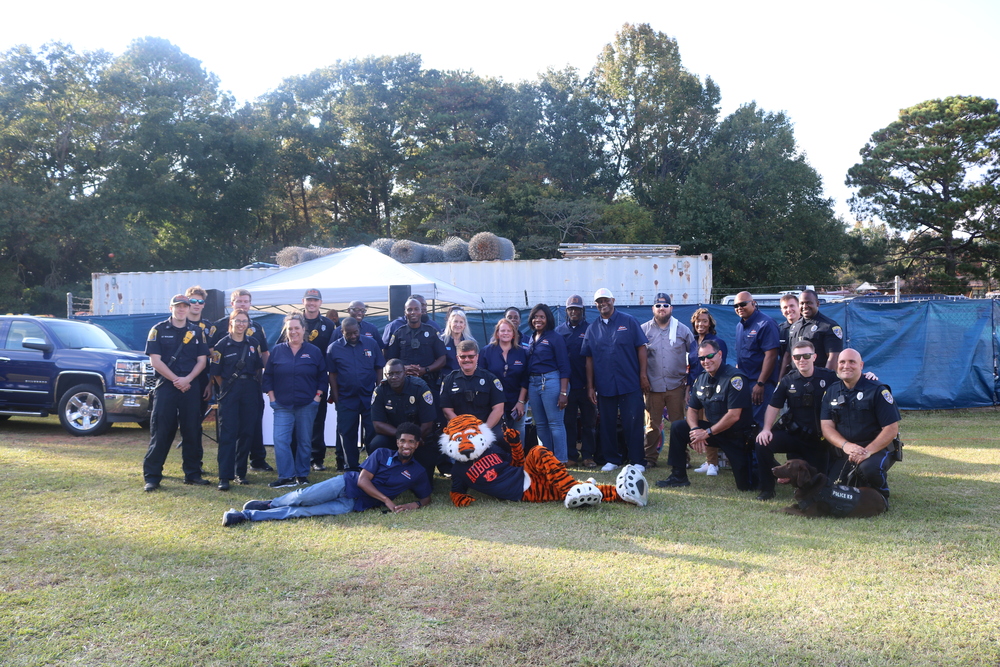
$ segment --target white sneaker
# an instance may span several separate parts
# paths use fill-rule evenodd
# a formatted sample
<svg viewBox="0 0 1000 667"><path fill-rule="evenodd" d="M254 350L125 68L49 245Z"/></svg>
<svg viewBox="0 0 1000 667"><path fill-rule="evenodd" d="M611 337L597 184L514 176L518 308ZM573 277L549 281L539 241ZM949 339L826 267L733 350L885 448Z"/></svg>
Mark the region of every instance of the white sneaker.
<svg viewBox="0 0 1000 667"><path fill-rule="evenodd" d="M602 472L610 472L615 470L619 467L618 466L609 462L604 465L601 469Z"/></svg>
<svg viewBox="0 0 1000 667"><path fill-rule="evenodd" d="M633 464L632 467L633 468L639 471L644 473L646 471L646 467L642 465L638 464Z"/></svg>
<svg viewBox="0 0 1000 667"><path fill-rule="evenodd" d="M705 464L708 466L706 472L706 476L717 476L719 473L719 467L715 465Z"/></svg>
<svg viewBox="0 0 1000 667"><path fill-rule="evenodd" d="M699 467L693 470L693 472L698 473L706 473L712 465L706 462Z"/></svg>

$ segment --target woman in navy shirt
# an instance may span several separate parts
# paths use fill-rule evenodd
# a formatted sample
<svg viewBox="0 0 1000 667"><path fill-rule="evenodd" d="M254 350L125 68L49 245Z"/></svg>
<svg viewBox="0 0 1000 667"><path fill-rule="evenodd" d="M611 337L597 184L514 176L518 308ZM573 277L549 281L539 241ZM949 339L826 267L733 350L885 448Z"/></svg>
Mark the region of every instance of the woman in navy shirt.
<svg viewBox="0 0 1000 667"><path fill-rule="evenodd" d="M500 381L503 387L505 402L504 416L508 426L518 431L523 442L525 409L528 390L528 358L526 350L521 347L517 330L509 319L500 319L495 326L490 344L482 349L479 356L478 366L494 374Z"/></svg>
<svg viewBox="0 0 1000 667"><path fill-rule="evenodd" d="M278 469L278 479L268 485L273 488L286 487L307 484L310 465L312 430L319 403L328 384L327 368L324 355L315 345L304 341L305 324L303 316L299 313L286 316L283 333L286 342L277 344L272 350L263 374L263 391L267 393L273 413L273 431L274 451ZM291 444L294 433L297 446L293 457Z"/></svg>
<svg viewBox="0 0 1000 667"><path fill-rule="evenodd" d="M539 441L563 464L569 460L563 411L567 405L570 370L567 348L563 337L555 332L555 321L549 306L538 303L530 312L529 323L533 332L529 345L529 399L532 409L532 417L537 429Z"/></svg>
<svg viewBox="0 0 1000 667"><path fill-rule="evenodd" d="M442 378L454 370L460 370L457 359L457 344L463 340L476 340L468 331L468 325L466 313L458 308L454 308L449 314L444 331L439 336L445 345L446 357L446 364L441 373Z"/></svg>

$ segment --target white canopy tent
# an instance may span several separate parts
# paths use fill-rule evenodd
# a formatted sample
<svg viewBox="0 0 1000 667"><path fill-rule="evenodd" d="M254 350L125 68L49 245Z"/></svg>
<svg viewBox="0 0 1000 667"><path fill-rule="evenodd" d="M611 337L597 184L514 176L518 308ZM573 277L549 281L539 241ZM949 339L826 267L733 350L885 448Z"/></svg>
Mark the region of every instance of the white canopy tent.
<svg viewBox="0 0 1000 667"><path fill-rule="evenodd" d="M323 309L336 308L341 311L352 300L362 300L370 307L388 310L388 288L392 285L409 285L411 292L424 296L429 305L455 304L474 309L484 309L485 303L481 297L440 280L428 277L367 246L357 246L290 267L268 276L239 286L251 291L254 309L282 309L289 306L299 308L306 290L314 288L322 291Z"/></svg>

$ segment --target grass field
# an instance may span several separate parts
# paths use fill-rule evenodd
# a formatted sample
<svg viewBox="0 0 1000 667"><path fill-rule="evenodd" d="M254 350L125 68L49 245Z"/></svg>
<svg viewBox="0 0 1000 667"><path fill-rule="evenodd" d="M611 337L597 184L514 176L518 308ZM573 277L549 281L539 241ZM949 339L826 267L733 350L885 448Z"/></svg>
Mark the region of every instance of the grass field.
<svg viewBox="0 0 1000 667"><path fill-rule="evenodd" d="M161 492L144 494L140 469L147 433L118 425L101 438L71 438L52 420L13 419L0 425L0 501L4 506L0 550L0 665L637 665L999 665L1000 657L1000 412L905 413L906 460L891 471L892 512L867 520L804 519L770 512L789 502L791 489L779 486L777 502L761 503L735 491L731 477L692 476L692 487L680 490L653 489L647 508L613 504L569 512L559 504L536 505L482 501L460 511L447 502L447 481L439 478L430 508L398 515L364 514L221 527L222 511L251 499L279 495L265 486L274 474L252 475L253 485L226 492L181 485L179 451L171 451ZM214 471L214 444L206 439L206 468ZM669 472L659 467L647 475L653 482Z"/></svg>

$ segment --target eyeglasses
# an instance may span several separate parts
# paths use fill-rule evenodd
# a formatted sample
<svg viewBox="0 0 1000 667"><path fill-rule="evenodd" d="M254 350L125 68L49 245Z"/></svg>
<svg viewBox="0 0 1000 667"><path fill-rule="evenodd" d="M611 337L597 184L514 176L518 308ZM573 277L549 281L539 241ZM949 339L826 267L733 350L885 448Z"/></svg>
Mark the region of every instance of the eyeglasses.
<svg viewBox="0 0 1000 667"><path fill-rule="evenodd" d="M203 299L189 298L189 302L193 305L200 305L205 303L205 300Z"/></svg>
<svg viewBox="0 0 1000 667"><path fill-rule="evenodd" d="M698 360L701 361L710 360L714 358L720 352L715 352L710 354L702 356L698 356Z"/></svg>
<svg viewBox="0 0 1000 667"><path fill-rule="evenodd" d="M458 360L459 359L472 360L476 359L477 355L476 354L472 354L470 355L457 355Z"/></svg>
<svg viewBox="0 0 1000 667"><path fill-rule="evenodd" d="M809 359L813 357L815 353L803 353L799 354L791 354L793 360Z"/></svg>
<svg viewBox="0 0 1000 667"><path fill-rule="evenodd" d="M743 301L739 302L736 302L733 304L735 309L743 308L751 304L751 302L747 301Z"/></svg>
<svg viewBox="0 0 1000 667"><path fill-rule="evenodd" d="M658 303L653 305L653 307L657 309L663 309L670 308L673 306L670 304L666 304Z"/></svg>

